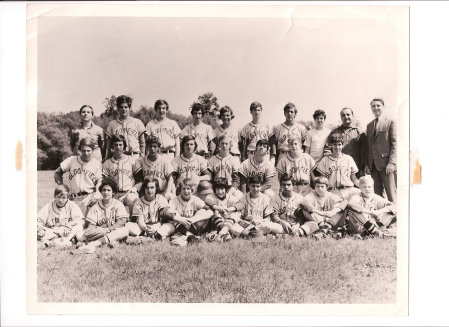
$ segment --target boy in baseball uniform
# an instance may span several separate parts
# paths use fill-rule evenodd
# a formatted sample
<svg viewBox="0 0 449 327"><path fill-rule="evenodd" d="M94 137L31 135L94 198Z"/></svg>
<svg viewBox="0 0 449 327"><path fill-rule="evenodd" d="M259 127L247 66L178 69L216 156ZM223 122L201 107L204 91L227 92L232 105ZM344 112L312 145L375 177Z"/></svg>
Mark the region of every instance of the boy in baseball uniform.
<svg viewBox="0 0 449 327"><path fill-rule="evenodd" d="M318 228L317 222L312 218L310 214L313 210L313 206L305 200L303 196L293 191L292 177L285 174L280 177L280 192L271 200L273 210L272 219L275 224L270 228L273 234L289 234L301 237L312 235Z"/></svg>
<svg viewBox="0 0 449 327"><path fill-rule="evenodd" d="M271 198L274 196L274 192L271 189L272 184L276 174L276 171L273 163L266 154L268 153L269 149L269 144L267 140L265 139L257 141L255 155L250 158L245 160L241 165L239 171L241 183L241 191L244 193L249 191L248 184L249 178L256 175L261 178L261 182L260 191Z"/></svg>
<svg viewBox="0 0 449 327"><path fill-rule="evenodd" d="M342 153L343 142L343 138L341 134L334 134L330 136L332 154L324 157L317 163L316 170L319 174L328 178L329 182L328 186L332 193L334 193L347 200L354 194L358 192L358 189L354 188L359 186L359 182L356 176L358 169L356 164L351 156Z"/></svg>
<svg viewBox="0 0 449 327"><path fill-rule="evenodd" d="M156 119L150 120L146 126L146 130L148 135L157 137L161 143L161 148L160 150L163 156L167 156L171 159L180 155L180 143L179 138L181 131L176 121L166 118L169 110L169 106L168 102L162 99L160 99L155 102L154 108L156 112Z"/></svg>
<svg viewBox="0 0 449 327"><path fill-rule="evenodd" d="M211 189L213 187L210 183L210 173L207 167L207 162L205 158L196 154L197 144L195 136L185 135L182 140L181 145L183 152L180 156L175 158L172 162L174 171L173 173L175 182L177 189L177 195L180 191L180 182L185 178L192 179L197 186L201 183L203 187L207 184L207 188Z"/></svg>
<svg viewBox="0 0 449 327"><path fill-rule="evenodd" d="M127 238L129 234L128 229L124 226L129 216L122 202L114 198L114 194L117 190L117 186L114 180L105 178L100 186L100 191L102 196L102 200L95 204L88 213L86 217L86 222L87 226L84 232L84 236L81 240L89 243L80 247L79 250L86 253L93 253L96 248L104 244L108 244L112 247L115 246L116 242Z"/></svg>
<svg viewBox="0 0 449 327"><path fill-rule="evenodd" d="M316 163L310 155L302 152L302 143L300 137L293 136L292 138L288 139L289 151L288 153L280 157L276 169L278 172L279 181L284 174L290 175L292 177L293 191L299 193L303 196L307 195L311 190L310 184L314 177L312 171Z"/></svg>
<svg viewBox="0 0 449 327"><path fill-rule="evenodd" d="M136 162L136 168L137 174L142 176L142 179L155 178L158 180L160 194L169 200L175 196L175 191L173 179L173 175L174 169L172 163L172 159L166 156L164 156L160 153L161 145L160 140L154 136L148 136L146 143L146 150L147 156L139 158ZM141 188L141 183L137 183L135 186L139 191Z"/></svg>
<svg viewBox="0 0 449 327"><path fill-rule="evenodd" d="M63 184L56 187L54 193L54 200L40 209L37 216L37 240L40 241L37 247L42 248L54 246L71 246L72 244L77 242L77 237L82 236L84 217L79 207L73 202L69 200L70 189L67 185Z"/></svg>
<svg viewBox="0 0 449 327"><path fill-rule="evenodd" d="M309 214L320 228L330 221L332 225L334 221L344 220L344 212L347 202L340 197L332 193L327 190L328 183L328 179L322 175L314 179L314 190L305 196L305 201L311 205L313 209L309 210Z"/></svg>
<svg viewBox="0 0 449 327"><path fill-rule="evenodd" d="M279 125L275 126L273 130L274 145L276 154L276 164L279 162L280 158L286 155L290 149L288 142L291 138L300 139L301 149L306 138L307 130L305 126L295 121L297 114L297 109L294 104L289 102L284 107L284 111L285 121Z"/></svg>
<svg viewBox="0 0 449 327"><path fill-rule="evenodd" d="M205 237L210 241L216 240L223 241L228 241L232 238L229 233L231 226L240 220L242 205L242 203L229 192L230 186L227 179L222 177L214 178L213 189L214 193L210 194L206 197L205 202L214 212L212 220L214 230Z"/></svg>
<svg viewBox="0 0 449 327"><path fill-rule="evenodd" d="M222 134L218 139L218 143L219 153L218 153L208 160L208 168L211 174L211 179L215 180L218 178L225 178L229 187L228 192L236 198L239 199L243 196L242 192L238 190L240 183L240 177L239 173L240 163L239 158L230 154L230 150L233 144L232 138L226 134Z"/></svg>
<svg viewBox="0 0 449 327"><path fill-rule="evenodd" d="M389 237L394 236L386 228L396 220L396 205L375 194L373 186L375 181L369 176L364 176L360 178L360 193L353 196L348 203L347 208L347 215L341 216L335 215L328 220L320 227L320 231L324 236L332 231L338 230L338 228L343 228L347 233L363 237L370 236Z"/></svg>
<svg viewBox="0 0 449 327"><path fill-rule="evenodd" d="M70 200L75 202L80 208L84 215L86 215L88 208L92 206L102 198L98 188L101 183L102 175L102 165L98 160L92 157L93 150L95 149L95 143L89 138L85 138L81 140L78 148L81 154L77 156L72 156L64 160L57 169L54 174L54 179L57 185L63 185L63 176L66 172L71 193L69 197Z"/></svg>
<svg viewBox="0 0 449 327"><path fill-rule="evenodd" d="M125 137L127 146L123 153L133 156L137 159L140 156L144 156L145 146L145 128L141 120L130 116L130 112L133 98L123 95L122 95L117 98L117 106L119 114L119 118L110 122L106 130L106 153L105 158L107 159L111 157L111 152L112 144L111 139L113 135L122 135Z"/></svg>
<svg viewBox="0 0 449 327"><path fill-rule="evenodd" d="M239 236L244 237L251 237L261 233L264 235L269 234L272 230L277 228L275 223L271 222L270 217L273 212L270 197L261 192L262 184L262 178L258 175L254 175L249 178L248 182L250 191L241 199L239 204L242 208L242 219L230 227L231 234L237 237Z"/></svg>
<svg viewBox="0 0 449 327"><path fill-rule="evenodd" d="M180 184L180 195L169 201L169 209L173 216L171 222L176 230L181 235L177 235L172 238L172 244L177 245L185 245L188 243L198 242L200 238L198 236L205 232L207 232L210 227L210 219L213 215L213 211L205 204L205 202L193 194L196 189L196 184L189 178L184 178Z"/></svg>
<svg viewBox="0 0 449 327"><path fill-rule="evenodd" d="M250 104L250 110L252 117L252 121L244 126L240 131L239 142L239 148L242 155L242 161L249 158L253 157L256 151L256 145L259 140L263 140L270 141L273 134L273 131L270 125L262 121L262 105L256 101ZM270 143L268 155L270 152L273 158L274 158L273 148Z"/></svg>
<svg viewBox="0 0 449 327"><path fill-rule="evenodd" d="M198 103L193 103L191 110L191 114L193 118L193 122L184 127L180 135L181 140L184 136L189 135L194 136L196 141L198 145L196 152L198 155L202 156L206 159L210 158L214 150L215 146L212 141L214 137L214 132L211 126L203 123L202 119L204 112L204 108L202 104Z"/></svg>
<svg viewBox="0 0 449 327"><path fill-rule="evenodd" d="M235 118L232 110L229 106L224 106L220 109L219 118L223 123L214 130L215 134L214 142L216 145L215 154L219 152L219 137L225 134L231 138L232 142L231 148L230 150L230 154L239 158L239 161L241 161L240 155L239 144L239 129L234 126L231 121Z"/></svg>
<svg viewBox="0 0 449 327"><path fill-rule="evenodd" d="M137 167L136 160L133 156L129 156L123 153L127 146L126 140L123 135L112 135L111 142L114 150L112 158L106 160L103 165L102 173L105 178L111 178L116 182L118 189L113 198L119 199L125 206L130 214L132 214L132 210L134 203L138 198L137 188L135 187L136 181L136 175L138 171Z"/></svg>
<svg viewBox="0 0 449 327"><path fill-rule="evenodd" d="M175 230L173 224L163 222L160 216L161 210L169 206L168 202L160 193L159 184L159 180L153 177L150 177L143 182L142 187L144 194L141 198L136 201L134 205L131 221L125 225L128 229L130 237L129 236L126 243L136 243L131 239L134 237L144 236L151 237L155 239L162 240L173 234Z"/></svg>
<svg viewBox="0 0 449 327"><path fill-rule="evenodd" d="M93 157L102 163L102 152L101 152L104 147L104 133L103 128L93 123L94 112L92 107L88 105L84 105L80 108L79 112L81 119L79 126L74 129L70 134L70 143L71 149L74 155L78 155L80 154L78 149L80 140L87 137L92 139L95 147L93 151Z"/></svg>

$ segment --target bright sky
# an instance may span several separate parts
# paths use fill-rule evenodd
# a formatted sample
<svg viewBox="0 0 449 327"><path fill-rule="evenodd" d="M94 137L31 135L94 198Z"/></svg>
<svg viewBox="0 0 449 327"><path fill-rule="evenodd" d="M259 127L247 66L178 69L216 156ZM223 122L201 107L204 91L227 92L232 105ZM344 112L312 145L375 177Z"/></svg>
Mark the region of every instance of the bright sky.
<svg viewBox="0 0 449 327"><path fill-rule="evenodd" d="M263 104L265 119L274 125L283 121L283 106L291 100L299 110L298 119L311 120L314 110L321 108L327 112L329 123L340 123L339 110L347 106L352 108L363 126L372 119L369 103L373 97L383 97L388 111L395 114L402 96L398 90L398 72L402 63L399 53L400 28L408 27L406 7L364 7L343 11L324 6L318 15L316 10L307 14L308 7L299 7L299 17L244 18L124 17L40 17L38 21L38 111L51 112L65 112L77 110L84 104L93 105L96 115L104 110L103 99L112 95L129 94L134 98L133 108L137 110L141 104L153 105L156 99L163 98L169 102L171 111L187 115L189 106L202 93L212 91L221 105L229 105L236 115L235 122L239 127L250 120L249 105L255 99Z"/></svg>

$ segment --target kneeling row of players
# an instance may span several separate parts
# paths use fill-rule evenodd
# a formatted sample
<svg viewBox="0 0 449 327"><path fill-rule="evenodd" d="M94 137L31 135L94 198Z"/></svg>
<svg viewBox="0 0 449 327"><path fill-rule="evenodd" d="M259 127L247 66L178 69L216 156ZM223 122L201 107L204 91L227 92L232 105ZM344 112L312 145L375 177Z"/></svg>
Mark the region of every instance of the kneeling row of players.
<svg viewBox="0 0 449 327"><path fill-rule="evenodd" d="M181 245L199 241L203 234L209 240L227 241L237 237L261 237L268 234L288 234L300 237L313 236L318 239L333 233L341 236L346 233L364 236L392 236L387 228L396 221L396 205L373 193L373 179L369 176L360 177L360 192L353 195L347 202L327 190L328 181L326 177L320 176L314 180L314 190L305 197L292 191L293 186L291 176L283 175L280 180L280 193L271 199L260 191L262 182L259 176L251 177L248 181L250 191L239 201L228 192L229 188L226 179L217 179L213 185L213 192L201 198L194 195L197 186L189 177L182 181L179 195L168 201L160 193L158 179L146 179L142 186L144 194L134 205L131 217L122 203L113 197L118 187L114 180L104 179L100 187L102 199L89 209L85 216L74 202L67 200L70 193L69 187L65 185L58 186L55 191L55 199L41 209L38 215L38 239L40 248L55 245L70 246L75 243L83 252L91 253L99 246L106 244L113 246L119 241L134 243L147 239L163 240L172 237L172 244Z"/></svg>

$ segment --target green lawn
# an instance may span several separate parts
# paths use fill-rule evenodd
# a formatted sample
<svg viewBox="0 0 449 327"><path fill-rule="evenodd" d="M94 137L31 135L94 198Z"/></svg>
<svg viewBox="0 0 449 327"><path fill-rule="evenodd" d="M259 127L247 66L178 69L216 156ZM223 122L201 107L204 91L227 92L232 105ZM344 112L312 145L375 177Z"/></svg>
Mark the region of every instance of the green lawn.
<svg viewBox="0 0 449 327"><path fill-rule="evenodd" d="M122 244L113 249L101 248L93 254L80 254L75 249L67 250L46 249L38 251L38 302L157 302L240 303L394 303L396 296L396 239L378 239L356 240L349 238L339 240L327 239L317 242L310 239L282 239L268 239L260 243L242 240L234 240L229 243L202 243L183 248L172 247L166 242L134 246ZM38 208L51 200L54 187L52 172L39 172L38 177Z"/></svg>

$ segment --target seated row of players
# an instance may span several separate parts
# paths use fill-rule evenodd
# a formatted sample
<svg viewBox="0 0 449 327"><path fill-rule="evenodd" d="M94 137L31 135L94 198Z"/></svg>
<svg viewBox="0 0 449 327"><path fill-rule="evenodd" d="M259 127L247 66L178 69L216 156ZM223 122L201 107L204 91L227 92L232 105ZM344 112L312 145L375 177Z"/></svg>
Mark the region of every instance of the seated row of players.
<svg viewBox="0 0 449 327"><path fill-rule="evenodd" d="M262 179L255 174L248 179L249 192L239 200L230 194L230 186L225 178L219 178L214 181L213 193L193 195L197 186L191 178L184 178L180 184L180 194L169 201L162 196L158 179L152 177L144 181L142 187L143 195L135 202L131 218L122 203L113 197L118 187L113 179L104 179L99 187L102 198L88 212L85 218L76 204L69 200L70 188L62 184L55 189L55 200L39 210L37 234L41 247L57 245L70 246L75 242L82 252L91 253L98 247L104 244L114 247L117 242L122 240L133 244L148 240L163 240L171 236L172 244L180 246L199 241L201 235L205 234L208 240L228 241L235 237L256 237L269 234L288 234L301 237L311 235L318 239L330 234L340 237L346 234L362 236L390 236L386 228L395 221L396 213L395 205L374 193L372 177L365 176L360 179L360 191L347 201L328 191L328 178L321 176L314 179L314 190L304 197L300 194L293 191L292 176L282 174L279 193L273 199L262 193Z"/></svg>
<svg viewBox="0 0 449 327"><path fill-rule="evenodd" d="M117 103L119 117L109 123L104 134L102 128L93 123L93 108L87 105L80 108L81 125L71 132L71 147L74 154L80 154L78 149L81 140L87 136L94 141L93 157L102 162L113 155L113 135L124 135L126 143L123 153L139 158L146 155L145 142L146 136L156 136L161 142L160 150L161 154L171 157L178 157L182 151L180 141L185 135L195 136L197 143L196 153L208 159L218 152L218 139L221 135L228 134L232 140L231 155L239 157L240 161L250 158L255 154L257 140L265 139L270 142L270 156L278 161L280 155L285 154L289 151L287 140L293 137L299 137L306 153L310 154L315 161L319 161L323 157L326 141L330 131L323 126L326 116L325 111L317 110L314 114L315 127L308 132L305 126L295 121L298 111L293 103L285 104L284 110L285 122L273 128L262 120L262 104L256 101L250 104L251 121L239 130L230 122L235 118L232 109L224 105L220 110L219 119L222 123L214 129L209 125L202 122L204 111L203 105L199 103L193 103L191 110L193 121L181 130L175 121L166 117L170 106L165 100L157 100L154 106L157 115L145 127L139 119L130 116L130 110L132 103L132 98L125 96L118 96ZM105 160L101 155L103 151Z"/></svg>
<svg viewBox="0 0 449 327"><path fill-rule="evenodd" d="M306 196L311 190L311 183L316 175L322 175L328 178L330 190L347 200L357 191L358 181L356 174L358 170L352 157L342 153L342 134L334 134L331 138L332 153L316 163L310 155L303 153L301 139L294 137L288 140L289 152L281 155L276 168L268 155L269 149L268 140L258 140L254 156L240 164L238 158L229 153L233 144L232 139L226 134L219 137L219 152L208 160L196 153L197 145L195 137L187 135L183 137L181 144L184 153L173 159L160 155L161 143L157 137L148 137L147 142L147 156L139 158L123 154L127 144L123 135L113 135L112 142L114 151L112 158L107 160L103 165L93 157L94 143L90 138L85 138L80 141L79 147L80 155L70 157L63 161L53 175L58 186L63 183L63 174L68 173L67 177L72 191L69 198L79 205L84 213L95 203L102 198L98 188L103 176L114 179L119 187L114 197L120 199L131 213L143 180L152 177L158 179L163 196L169 200L179 193L181 181L185 178L190 178L202 188L211 189L211 180L221 177L226 179L232 195L238 199L248 192L248 179L255 175L262 177L261 192L273 198L271 187L277 171L279 178L284 174L292 176L294 191Z"/></svg>

